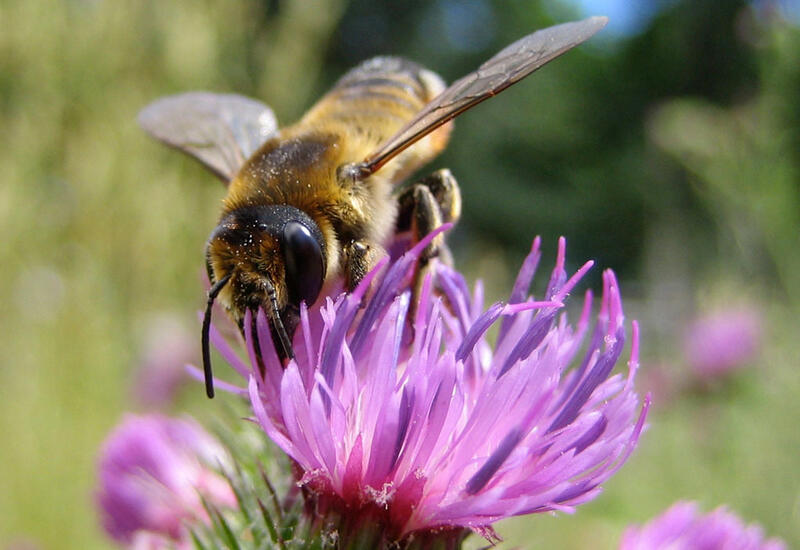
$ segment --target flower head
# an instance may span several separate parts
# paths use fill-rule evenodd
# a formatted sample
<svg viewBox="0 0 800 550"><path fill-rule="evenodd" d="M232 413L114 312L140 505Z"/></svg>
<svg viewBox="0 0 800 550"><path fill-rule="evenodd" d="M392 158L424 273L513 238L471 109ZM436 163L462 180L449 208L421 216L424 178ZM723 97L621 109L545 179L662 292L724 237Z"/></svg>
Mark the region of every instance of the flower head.
<svg viewBox="0 0 800 550"><path fill-rule="evenodd" d="M206 519L202 498L216 505L232 506L236 503L234 495L226 481L207 466L224 459L224 451L218 442L193 421L166 417L159 415L137 416L130 415L113 431L104 443L99 463L99 486L97 498L104 528L114 539L133 548L158 548L178 542L188 542L188 535L183 524L184 520Z"/></svg>
<svg viewBox="0 0 800 550"><path fill-rule="evenodd" d="M699 318L691 324L684 337L684 349L687 360L694 372L704 378L715 377L743 367L756 356L760 346L761 334L761 317L756 311L745 309L724 310Z"/></svg>
<svg viewBox="0 0 800 550"><path fill-rule="evenodd" d="M619 550L720 550L735 549L748 550L783 550L787 547L783 542L777 539L764 540L762 529L756 524L746 525L734 514L724 507L720 507L705 515L700 514L697 504L692 502L678 502L661 515L643 526L631 526L624 532Z"/></svg>
<svg viewBox="0 0 800 550"><path fill-rule="evenodd" d="M631 356L627 375L610 374L623 350L625 335L619 291L613 272L605 271L602 305L587 347L581 352L582 342L590 330L591 292L587 294L577 325L569 325L562 302L591 265L587 264L569 279L564 268L565 241L560 240L558 259L543 300L526 298L540 255L538 238L521 270L509 300L483 309L481 286L470 293L461 275L439 264L434 277L427 277L413 306L410 272L425 241L387 268L361 308L368 282L309 311L303 309L295 346L296 357L284 370L277 359L263 312L256 319L265 372L259 370L251 341L247 341L252 367L244 366L213 332L212 339L235 367L249 378L249 395L258 421L271 439L297 463L300 483L318 511L340 511L349 518L368 517L395 539L441 530L471 528L491 537L490 523L509 516L555 510L568 512L599 494L602 485L628 458L641 432L648 403L640 411L632 380L638 364L638 330L634 322ZM496 342L491 346L485 333L497 325Z"/></svg>

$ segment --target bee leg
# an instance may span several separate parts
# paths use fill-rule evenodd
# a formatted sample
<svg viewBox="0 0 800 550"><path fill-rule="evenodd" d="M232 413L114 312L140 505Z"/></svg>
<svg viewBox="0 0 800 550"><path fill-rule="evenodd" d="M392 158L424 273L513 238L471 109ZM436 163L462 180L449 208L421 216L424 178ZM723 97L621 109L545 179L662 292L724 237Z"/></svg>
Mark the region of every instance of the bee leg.
<svg viewBox="0 0 800 550"><path fill-rule="evenodd" d="M378 260L386 254L386 251L379 245L362 240L354 240L343 246L344 258L344 270L345 286L347 290L351 290L355 289L365 276L376 264Z"/></svg>
<svg viewBox="0 0 800 550"><path fill-rule="evenodd" d="M449 169L444 168L434 172L416 183L428 187L433 195L439 207L442 217L443 223L457 222L460 217L462 203L460 189L456 180Z"/></svg>
<svg viewBox="0 0 800 550"><path fill-rule="evenodd" d="M410 233L412 244L416 243L446 222L457 218L460 208L460 195L454 179L448 170L440 170L417 183L411 185L398 195L399 209L397 224L397 233ZM408 318L410 322L414 319L416 307L416 297L420 294L423 281L431 268L431 261L437 258L447 263L451 263L451 255L445 243L444 236L440 233L427 245L420 255L413 274L411 308Z"/></svg>
<svg viewBox="0 0 800 550"><path fill-rule="evenodd" d="M411 232L412 242L416 243L427 234L439 227L444 223L455 222L459 219L461 211L461 193L456 181L449 169L440 169L428 176L399 190L397 197L399 207L396 228L397 233ZM424 251L420 259L420 267L425 268L431 258L437 257L449 265L452 265L452 256L446 244L443 236L439 234Z"/></svg>

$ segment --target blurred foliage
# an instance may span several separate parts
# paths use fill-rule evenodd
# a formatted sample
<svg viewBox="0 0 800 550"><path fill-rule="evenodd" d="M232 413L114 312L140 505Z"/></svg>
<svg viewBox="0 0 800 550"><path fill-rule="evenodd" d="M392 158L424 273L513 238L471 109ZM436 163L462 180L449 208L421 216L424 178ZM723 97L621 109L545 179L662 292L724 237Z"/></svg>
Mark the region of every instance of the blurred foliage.
<svg viewBox="0 0 800 550"><path fill-rule="evenodd" d="M513 545L562 548L613 547L627 521L643 521L679 498L699 499L707 509L723 503L795 545L800 544L800 484L796 315L800 299L800 179L800 30L783 19L778 2L674 0L636 36L601 35L518 86L458 119L450 149L430 167L451 166L465 196L463 221L452 236L457 259L473 278L484 277L491 296L498 296L536 233L554 250L557 235L566 235L573 263L590 257L621 272L629 312L642 320L645 357L640 387L655 389L657 401L650 428L633 460L608 486L606 494L573 516L522 518L499 528ZM196 164L149 142L133 122L139 108L157 96L189 89L233 91L268 101L284 124L296 118L352 64L377 53L396 53L416 59L453 81L501 47L534 29L580 16L571 4L533 1L365 0L117 3L100 0L0 2L0 110L2 183L0 187L0 350L0 546L23 539L56 549L108 548L92 508L93 467L98 444L123 411L134 406L130 386L148 324L164 312L179 316L191 328L202 301L202 244L214 223L224 190ZM766 315L769 328L759 369L739 374L715 392L685 391L666 397L670 379L686 376L677 342L685 322L700 310L738 301L754 304ZM208 419L220 411L192 387L175 406Z"/></svg>

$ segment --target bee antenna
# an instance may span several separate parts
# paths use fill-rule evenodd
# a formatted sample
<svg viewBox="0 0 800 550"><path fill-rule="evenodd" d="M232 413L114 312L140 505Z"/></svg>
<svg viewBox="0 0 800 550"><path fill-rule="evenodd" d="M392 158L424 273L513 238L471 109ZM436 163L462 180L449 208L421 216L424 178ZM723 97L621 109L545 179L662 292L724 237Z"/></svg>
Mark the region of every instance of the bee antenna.
<svg viewBox="0 0 800 550"><path fill-rule="evenodd" d="M210 355L210 330L212 306L219 293L231 277L231 273L224 277L212 285L208 292L207 306L205 311L202 328L202 351L203 367L206 391L208 398L214 398L213 378Z"/></svg>
<svg viewBox="0 0 800 550"><path fill-rule="evenodd" d="M280 316L278 304L275 289L271 282L265 278L265 283L270 302L270 316L284 352L284 356L289 359L293 359L295 357L290 339Z"/></svg>

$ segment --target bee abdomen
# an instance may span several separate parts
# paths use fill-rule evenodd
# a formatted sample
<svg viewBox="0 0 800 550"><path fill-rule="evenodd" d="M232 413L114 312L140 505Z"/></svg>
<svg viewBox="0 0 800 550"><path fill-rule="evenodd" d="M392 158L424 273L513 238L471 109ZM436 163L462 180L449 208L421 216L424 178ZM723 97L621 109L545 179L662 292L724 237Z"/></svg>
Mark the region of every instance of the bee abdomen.
<svg viewBox="0 0 800 550"><path fill-rule="evenodd" d="M364 94L382 92L403 95L410 101L416 100L421 105L426 104L443 90L445 86L444 82L438 75L416 63L399 57L375 57L362 63L344 75L333 88L332 92L353 92L360 91Z"/></svg>
<svg viewBox="0 0 800 550"><path fill-rule="evenodd" d="M362 63L344 75L323 99L328 105L339 105L337 111L341 111L344 116L351 113L358 113L369 116L369 112L408 121L429 102L445 88L445 83L439 76L418 64L398 57L376 57Z"/></svg>

